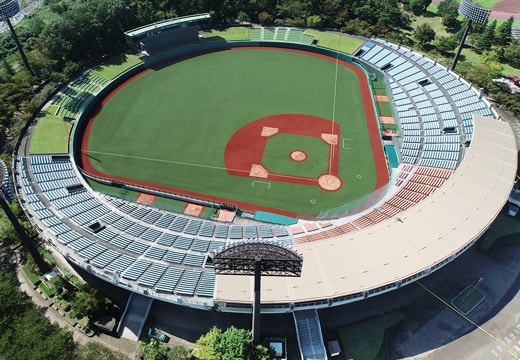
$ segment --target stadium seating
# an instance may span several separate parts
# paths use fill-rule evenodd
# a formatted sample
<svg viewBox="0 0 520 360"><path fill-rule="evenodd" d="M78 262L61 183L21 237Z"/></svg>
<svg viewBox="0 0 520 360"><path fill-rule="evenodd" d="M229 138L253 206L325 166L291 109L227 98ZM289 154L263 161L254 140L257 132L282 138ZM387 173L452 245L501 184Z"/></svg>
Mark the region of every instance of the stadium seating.
<svg viewBox="0 0 520 360"><path fill-rule="evenodd" d="M357 54L359 58L386 73L388 77L393 102L399 118L403 140L401 152L403 163L455 170L463 154L463 145L471 139L472 129L471 114L476 113L486 116L493 117L491 110L479 97L477 92L455 74L450 72L444 67L414 51L377 39L364 44ZM432 145L441 145L447 143L451 146L432 148ZM450 129L449 134L445 129Z"/></svg>
<svg viewBox="0 0 520 360"><path fill-rule="evenodd" d="M77 253L76 260L80 259L94 272L98 271L105 276L119 273L122 281L143 287L149 291L212 298L215 276L212 264L205 265L208 254L223 247L228 241L241 240L244 236L257 239L259 235L265 238L280 240L284 244L291 246L292 242L286 227L274 225L228 225L168 212L106 195L91 194L76 175L68 155L34 155L27 158L20 157L17 161L21 187L20 192L38 227L48 233L52 243L64 254Z"/></svg>
<svg viewBox="0 0 520 360"><path fill-rule="evenodd" d="M58 106L58 109L55 115L71 118L76 118L83 110L88 103L110 80L100 75L90 72L88 72L73 82L69 83L65 87L53 100L52 105Z"/></svg>
<svg viewBox="0 0 520 360"><path fill-rule="evenodd" d="M262 41L280 41L300 43L304 44L309 45L313 44L314 38L313 36L306 34L304 30L300 29L293 28L271 27L253 27L251 29L250 36L251 40Z"/></svg>

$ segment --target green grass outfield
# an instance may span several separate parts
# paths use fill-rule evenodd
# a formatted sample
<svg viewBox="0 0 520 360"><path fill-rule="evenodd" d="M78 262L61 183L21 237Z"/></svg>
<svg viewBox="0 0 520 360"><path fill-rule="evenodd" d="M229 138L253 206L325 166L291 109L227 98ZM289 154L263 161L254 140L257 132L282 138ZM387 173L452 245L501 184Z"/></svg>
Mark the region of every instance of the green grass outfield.
<svg viewBox="0 0 520 360"><path fill-rule="evenodd" d="M188 59L141 75L116 92L98 114L90 130L88 141L88 152L91 164L99 172L151 184L169 187L215 198L228 199L231 203L241 202L297 214L318 215L322 211L356 200L371 193L376 183L376 171L357 77L351 69L339 65L336 78L336 62L293 52L249 49L216 52ZM343 181L342 190L329 193L316 186L270 181L270 186L259 186L251 177L228 176L224 166L224 149L231 136L246 124L267 115L301 113L334 120L341 124L341 144L339 174ZM313 143L306 142L308 152Z"/></svg>
<svg viewBox="0 0 520 360"><path fill-rule="evenodd" d="M38 119L38 125L35 129L30 144L30 154L51 153L66 153L68 150L68 140L72 125L70 122L64 121L63 116L55 116L56 106L50 106L45 112L43 116Z"/></svg>

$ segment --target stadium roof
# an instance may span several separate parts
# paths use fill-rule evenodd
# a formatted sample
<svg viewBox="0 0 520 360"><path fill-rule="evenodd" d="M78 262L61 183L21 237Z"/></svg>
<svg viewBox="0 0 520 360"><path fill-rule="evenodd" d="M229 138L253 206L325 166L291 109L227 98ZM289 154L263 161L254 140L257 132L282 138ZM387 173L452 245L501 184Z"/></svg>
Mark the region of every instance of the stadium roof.
<svg viewBox="0 0 520 360"><path fill-rule="evenodd" d="M171 19L161 21L150 24L137 28L124 32L125 36L130 37L134 37L139 36L145 34L150 31L157 29L167 28L185 23L197 22L206 20L210 19L210 15L207 13L202 13L204 14L199 14L187 16L179 17Z"/></svg>
<svg viewBox="0 0 520 360"><path fill-rule="evenodd" d="M422 202L392 218L365 229L333 238L297 245L295 249L302 252L304 261L301 278L283 278L271 277L262 279L262 303L267 304L321 300L354 294L391 284L417 274L427 274L432 267L460 254L468 246L478 239L494 220L506 202L515 180L517 159L517 145L510 124L474 115L474 136L470 147L462 163L444 185ZM214 301L234 303L251 303L253 299L253 277L216 275Z"/></svg>

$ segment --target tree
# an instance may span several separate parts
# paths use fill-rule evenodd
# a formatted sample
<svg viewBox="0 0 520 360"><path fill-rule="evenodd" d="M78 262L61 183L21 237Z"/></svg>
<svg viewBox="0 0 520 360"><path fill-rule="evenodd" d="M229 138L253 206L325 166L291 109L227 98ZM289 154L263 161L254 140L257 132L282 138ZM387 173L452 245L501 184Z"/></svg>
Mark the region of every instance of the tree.
<svg viewBox="0 0 520 360"><path fill-rule="evenodd" d="M481 53L486 50L491 50L491 46L493 45L494 41L494 37L497 24L497 20L493 20L488 24L484 30L477 39L474 45L475 50L479 53Z"/></svg>
<svg viewBox="0 0 520 360"><path fill-rule="evenodd" d="M320 15L312 15L307 18L307 26L314 28L320 28L322 25L322 19Z"/></svg>
<svg viewBox="0 0 520 360"><path fill-rule="evenodd" d="M451 35L447 36L443 36L439 37L435 40L434 45L439 52L443 55L448 55L457 47L458 43L458 42L455 35Z"/></svg>
<svg viewBox="0 0 520 360"><path fill-rule="evenodd" d="M200 337L196 342L196 347L194 351L194 355L196 359L203 360L220 360L219 354L215 351L214 344L216 341L217 337L222 331L218 328L214 326L210 330L210 331Z"/></svg>
<svg viewBox="0 0 520 360"><path fill-rule="evenodd" d="M423 14L427 10L428 6L432 3L432 0L410 0L408 6L407 6L410 11L415 15L419 16Z"/></svg>
<svg viewBox="0 0 520 360"><path fill-rule="evenodd" d="M269 25L273 23L273 19L271 15L265 11L258 13L258 21L263 25Z"/></svg>
<svg viewBox="0 0 520 360"><path fill-rule="evenodd" d="M72 359L75 345L71 332L61 328L56 324L51 324L43 314L35 308L26 295L20 292L12 276L4 272L0 272L0 353L2 359L18 360L27 359L48 359L67 360Z"/></svg>
<svg viewBox="0 0 520 360"><path fill-rule="evenodd" d="M240 329L232 326L223 332L214 326L207 334L201 336L197 341L194 353L195 358L201 360L233 360L237 359L246 360L269 360L274 358L273 352L268 347L261 345L254 346L252 340L252 334L250 330Z"/></svg>
<svg viewBox="0 0 520 360"><path fill-rule="evenodd" d="M137 353L137 357L142 360L167 360L168 347L165 345L161 345L156 339L152 339L148 342L140 341L139 344L139 348Z"/></svg>
<svg viewBox="0 0 520 360"><path fill-rule="evenodd" d="M459 2L456 0L442 0L439 4L438 8L437 13L442 19L442 24L448 29L453 29L457 28L460 24L458 20L458 12Z"/></svg>
<svg viewBox="0 0 520 360"><path fill-rule="evenodd" d="M238 13L237 20L241 23L245 23L250 22L250 18L248 14L242 11Z"/></svg>
<svg viewBox="0 0 520 360"><path fill-rule="evenodd" d="M168 360L189 360L192 358L191 353L191 351L187 348L183 346L179 345L177 345L170 349L170 350L168 354Z"/></svg>
<svg viewBox="0 0 520 360"><path fill-rule="evenodd" d="M520 69L520 40L514 40L504 51L504 58L507 59L508 64L518 69Z"/></svg>
<svg viewBox="0 0 520 360"><path fill-rule="evenodd" d="M77 348L74 352L74 360L97 360L101 359L106 360L129 360L128 356L127 356L121 352L112 350L109 348L99 343L95 342L89 342Z"/></svg>
<svg viewBox="0 0 520 360"><path fill-rule="evenodd" d="M251 359L253 350L252 343L252 335L250 330L241 329L231 326L224 332L218 334L213 345L216 352L221 355L222 360L245 359Z"/></svg>
<svg viewBox="0 0 520 360"><path fill-rule="evenodd" d="M422 48L424 48L426 44L427 44L434 40L436 34L433 28L429 25L425 23L420 25L416 28L416 29L414 33L414 37L417 41L419 46Z"/></svg>
<svg viewBox="0 0 520 360"><path fill-rule="evenodd" d="M510 18L498 26L497 30L496 28L495 39L494 44L499 46L508 47L512 40L512 28L514 20L513 16L510 17Z"/></svg>

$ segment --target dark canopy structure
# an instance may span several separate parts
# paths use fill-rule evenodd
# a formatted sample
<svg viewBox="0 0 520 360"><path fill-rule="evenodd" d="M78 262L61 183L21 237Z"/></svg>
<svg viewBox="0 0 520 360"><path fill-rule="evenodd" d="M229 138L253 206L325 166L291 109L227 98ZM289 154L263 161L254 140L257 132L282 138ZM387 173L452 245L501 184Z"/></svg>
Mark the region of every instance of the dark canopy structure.
<svg viewBox="0 0 520 360"><path fill-rule="evenodd" d="M303 259L301 255L289 248L273 242L257 241L251 242L243 242L231 245L217 252L213 258L217 274L232 275L254 275L256 262L258 258L260 259L262 276L293 276L297 277L301 276L301 271Z"/></svg>

